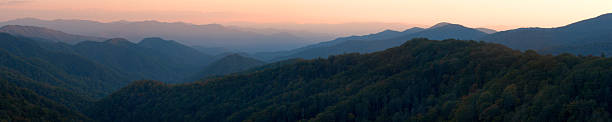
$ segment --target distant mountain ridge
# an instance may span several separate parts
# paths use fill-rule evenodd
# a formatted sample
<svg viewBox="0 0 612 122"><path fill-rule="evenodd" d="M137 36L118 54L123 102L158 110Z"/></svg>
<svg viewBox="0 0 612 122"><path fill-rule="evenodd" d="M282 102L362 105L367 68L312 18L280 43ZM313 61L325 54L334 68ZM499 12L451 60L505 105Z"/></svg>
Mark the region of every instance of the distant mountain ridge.
<svg viewBox="0 0 612 122"><path fill-rule="evenodd" d="M7 30L20 30L15 32L26 33L29 35L23 36L14 36L11 34L0 33L6 35L6 40L14 40L1 42L5 44L0 47L10 52L11 55L40 58L48 61L63 60L48 57L56 54L41 54L41 52L53 52L60 53L64 55L70 55L97 63L120 73L131 80L142 79L156 79L171 82L179 82L185 77L189 76L198 71L209 63L214 60L213 56L204 54L197 50L172 40L167 40L157 37L146 38L138 43L135 43L123 38L114 38L101 41L75 41L75 44L68 44L60 38L55 38L56 35L74 37L83 37L77 35L69 34L59 31L40 27L11 25L3 28ZM30 40L30 37L40 37L48 39L40 39ZM55 41L50 41L49 39L58 39ZM58 62L58 64L62 64L66 62ZM81 61L85 63L88 61ZM104 68L99 69L104 70Z"/></svg>
<svg viewBox="0 0 612 122"><path fill-rule="evenodd" d="M69 33L91 36L114 38L125 38L129 40L140 40L149 37L161 37L176 40L183 44L191 46L221 47L248 52L274 51L291 49L306 45L314 42L316 38L321 38L315 34L309 33L302 36L300 32L290 32L276 31L273 33L261 33L251 30L241 30L240 28L228 27L218 24L197 25L193 24L176 22L177 23L170 23L155 21L141 21L135 22L125 21L121 21L105 23L93 21L81 20L43 20L32 18L24 18L4 22L0 22L0 25L21 25L36 26L55 29Z"/></svg>
<svg viewBox="0 0 612 122"><path fill-rule="evenodd" d="M0 28L0 32L3 32L18 36L21 36L44 41L58 42L62 42L70 44L75 44L84 41L102 41L106 40L105 38L97 37L93 37L85 36L70 34L55 30L45 28L41 27L30 26L12 25L7 25Z"/></svg>
<svg viewBox="0 0 612 122"><path fill-rule="evenodd" d="M442 22L438 23L434 25L429 28L430 29L441 27L449 25L453 24L452 23L446 22Z"/></svg>
<svg viewBox="0 0 612 122"><path fill-rule="evenodd" d="M608 13L594 18L588 19L557 28L522 28L499 32L492 34L481 39L486 41L503 44L515 49L525 50L530 49L539 50L547 48L563 47L567 46L584 45L588 45L589 43L612 42L612 13Z"/></svg>
<svg viewBox="0 0 612 122"><path fill-rule="evenodd" d="M404 31L386 30L368 35L344 37L288 51L252 54L224 48L196 48L201 46L187 46L177 41L156 37L148 37L139 41L122 38L112 38L96 41L83 41L80 36L46 28L27 26L5 26L15 34L0 32L0 121L611 121L612 115L612 58L608 58L612 50L612 14L605 14L600 16L556 28L524 28L487 34L488 30L444 22L428 28L412 28ZM224 26L211 23L208 27L223 30ZM288 35L292 33L282 33L277 36ZM115 22L121 24L127 24L132 22Z"/></svg>
<svg viewBox="0 0 612 122"><path fill-rule="evenodd" d="M330 41L321 42L319 43L306 46L299 48L293 49L288 51L270 52L264 52L252 54L259 58L263 60L281 60L279 59L274 59L281 57L291 55L305 51L317 48L322 48L329 47L349 41L362 40L369 40L373 41L376 40L380 40L394 38L404 35L413 33L421 31L426 29L415 27L402 31L402 32L391 30L386 30L377 33L359 36L340 37Z"/></svg>
<svg viewBox="0 0 612 122"><path fill-rule="evenodd" d="M514 49L524 50L531 49L553 54L568 53L590 55L610 54L612 49L608 49L606 45L594 46L597 44L607 44L612 42L612 13L570 24L566 26L555 28L522 28L498 32L494 30L485 28L469 28L461 25L444 22L439 23L426 29L418 28L408 29L407 32L402 32L387 30L378 33L360 36L341 37L334 40L306 46L288 51L260 53L254 54L258 59L273 61L277 61L294 58L301 58L310 59L320 57L324 58L330 55L334 55L348 53L366 53L386 49L401 44L402 41L409 40L413 38L427 38L435 40L440 40L452 38L455 39L485 41L503 44Z"/></svg>
<svg viewBox="0 0 612 122"><path fill-rule="evenodd" d="M212 56L201 53L194 49L171 40L166 40L159 38L146 38L138 43L133 43L125 39L120 38L116 38L101 42L82 42L72 47L74 52L90 59L109 66L124 72L133 78L142 79L163 79L163 81L172 82L180 82L181 79L192 74L212 61Z"/></svg>
<svg viewBox="0 0 612 122"><path fill-rule="evenodd" d="M426 29L420 28L412 28L401 32L389 30L373 34L361 36L342 37L331 41L315 44L285 52L263 53L255 54L255 56L260 57L260 59L275 61L284 60L294 58L301 58L310 59L319 57L326 58L327 56L348 53L366 53L379 51L399 45L408 40L415 38L426 38L440 40L449 39L475 40L484 37L488 34L472 28L465 27L461 25L443 22Z"/></svg>
<svg viewBox="0 0 612 122"><path fill-rule="evenodd" d="M63 121L92 121L80 113L93 101L107 95L111 92L123 87L133 80L146 79L157 79L166 81L170 83L179 83L184 78L195 74L212 61L213 57L201 53L194 49L171 40L165 40L161 38L146 38L138 43L134 43L122 38L115 38L97 42L91 41L83 41L73 45L57 42L51 42L44 40L36 40L20 36L15 36L0 31L0 85L3 89L0 95L4 104L0 105L1 111L0 120L10 120L18 121L24 118L34 121L40 120Z"/></svg>

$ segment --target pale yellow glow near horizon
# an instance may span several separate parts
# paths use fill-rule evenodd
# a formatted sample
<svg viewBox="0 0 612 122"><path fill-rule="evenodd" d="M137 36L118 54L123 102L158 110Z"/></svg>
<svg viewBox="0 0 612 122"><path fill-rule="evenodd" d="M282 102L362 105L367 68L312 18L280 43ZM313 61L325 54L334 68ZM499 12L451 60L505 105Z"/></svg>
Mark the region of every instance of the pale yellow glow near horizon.
<svg viewBox="0 0 612 122"><path fill-rule="evenodd" d="M487 27L500 30L519 27L557 27L581 20L612 12L612 0L479 0L349 0L0 0L0 20L4 21L18 18L31 17L45 19L81 19L105 21L131 20L135 21L146 20L156 20L172 22L179 21L200 24L238 22L271 23L325 23L376 22L399 23L411 25L432 25L439 22L448 22L460 24L472 27Z"/></svg>

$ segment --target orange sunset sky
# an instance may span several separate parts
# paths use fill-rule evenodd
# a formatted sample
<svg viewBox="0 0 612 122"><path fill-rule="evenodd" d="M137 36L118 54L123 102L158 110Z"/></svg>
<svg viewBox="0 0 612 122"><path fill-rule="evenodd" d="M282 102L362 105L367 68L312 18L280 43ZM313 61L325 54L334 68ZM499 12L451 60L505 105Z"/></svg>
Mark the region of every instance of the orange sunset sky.
<svg viewBox="0 0 612 122"><path fill-rule="evenodd" d="M43 19L81 19L101 21L105 22L123 20L137 21L148 20L155 20L169 22L174 22L178 21L199 24L241 22L268 23L333 24L355 22L382 22L429 26L439 22L448 22L460 24L472 27L487 27L499 30L521 27L553 27L562 26L577 21L612 12L612 0L465 0L321 0L0 0L0 21L4 21L18 18L31 17Z"/></svg>

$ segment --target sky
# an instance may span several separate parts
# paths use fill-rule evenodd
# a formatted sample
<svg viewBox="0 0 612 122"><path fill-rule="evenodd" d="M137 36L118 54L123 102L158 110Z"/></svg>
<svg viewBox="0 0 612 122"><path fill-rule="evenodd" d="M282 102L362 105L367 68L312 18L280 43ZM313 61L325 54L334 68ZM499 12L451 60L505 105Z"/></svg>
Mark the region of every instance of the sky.
<svg viewBox="0 0 612 122"><path fill-rule="evenodd" d="M561 26L607 13L612 13L612 0L0 0L0 21L29 17L44 19L80 19L106 22L122 20L134 21L153 20L168 22L184 22L198 24L247 22L252 23L286 23L309 24L332 24L362 22L402 23L408 25L420 25L429 26L441 22L447 22L465 25L471 27L485 27L500 30L522 27L556 27Z"/></svg>

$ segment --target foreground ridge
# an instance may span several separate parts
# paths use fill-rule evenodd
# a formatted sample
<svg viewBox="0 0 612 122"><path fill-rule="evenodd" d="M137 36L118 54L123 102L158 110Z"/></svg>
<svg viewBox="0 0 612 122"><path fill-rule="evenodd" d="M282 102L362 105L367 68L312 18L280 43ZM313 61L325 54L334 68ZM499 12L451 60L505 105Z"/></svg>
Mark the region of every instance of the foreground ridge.
<svg viewBox="0 0 612 122"><path fill-rule="evenodd" d="M517 51L498 44L471 41L449 40L438 41L423 39L413 39L397 47L378 52L366 54L347 54L321 59L307 60L274 68L239 74L187 84L169 85L154 81L142 81L136 82L95 103L87 112L90 117L102 121L196 121L200 120L215 121L446 121L609 121L612 79L612 60L599 57L562 54L557 56L547 55L540 55L530 50L523 52Z"/></svg>

